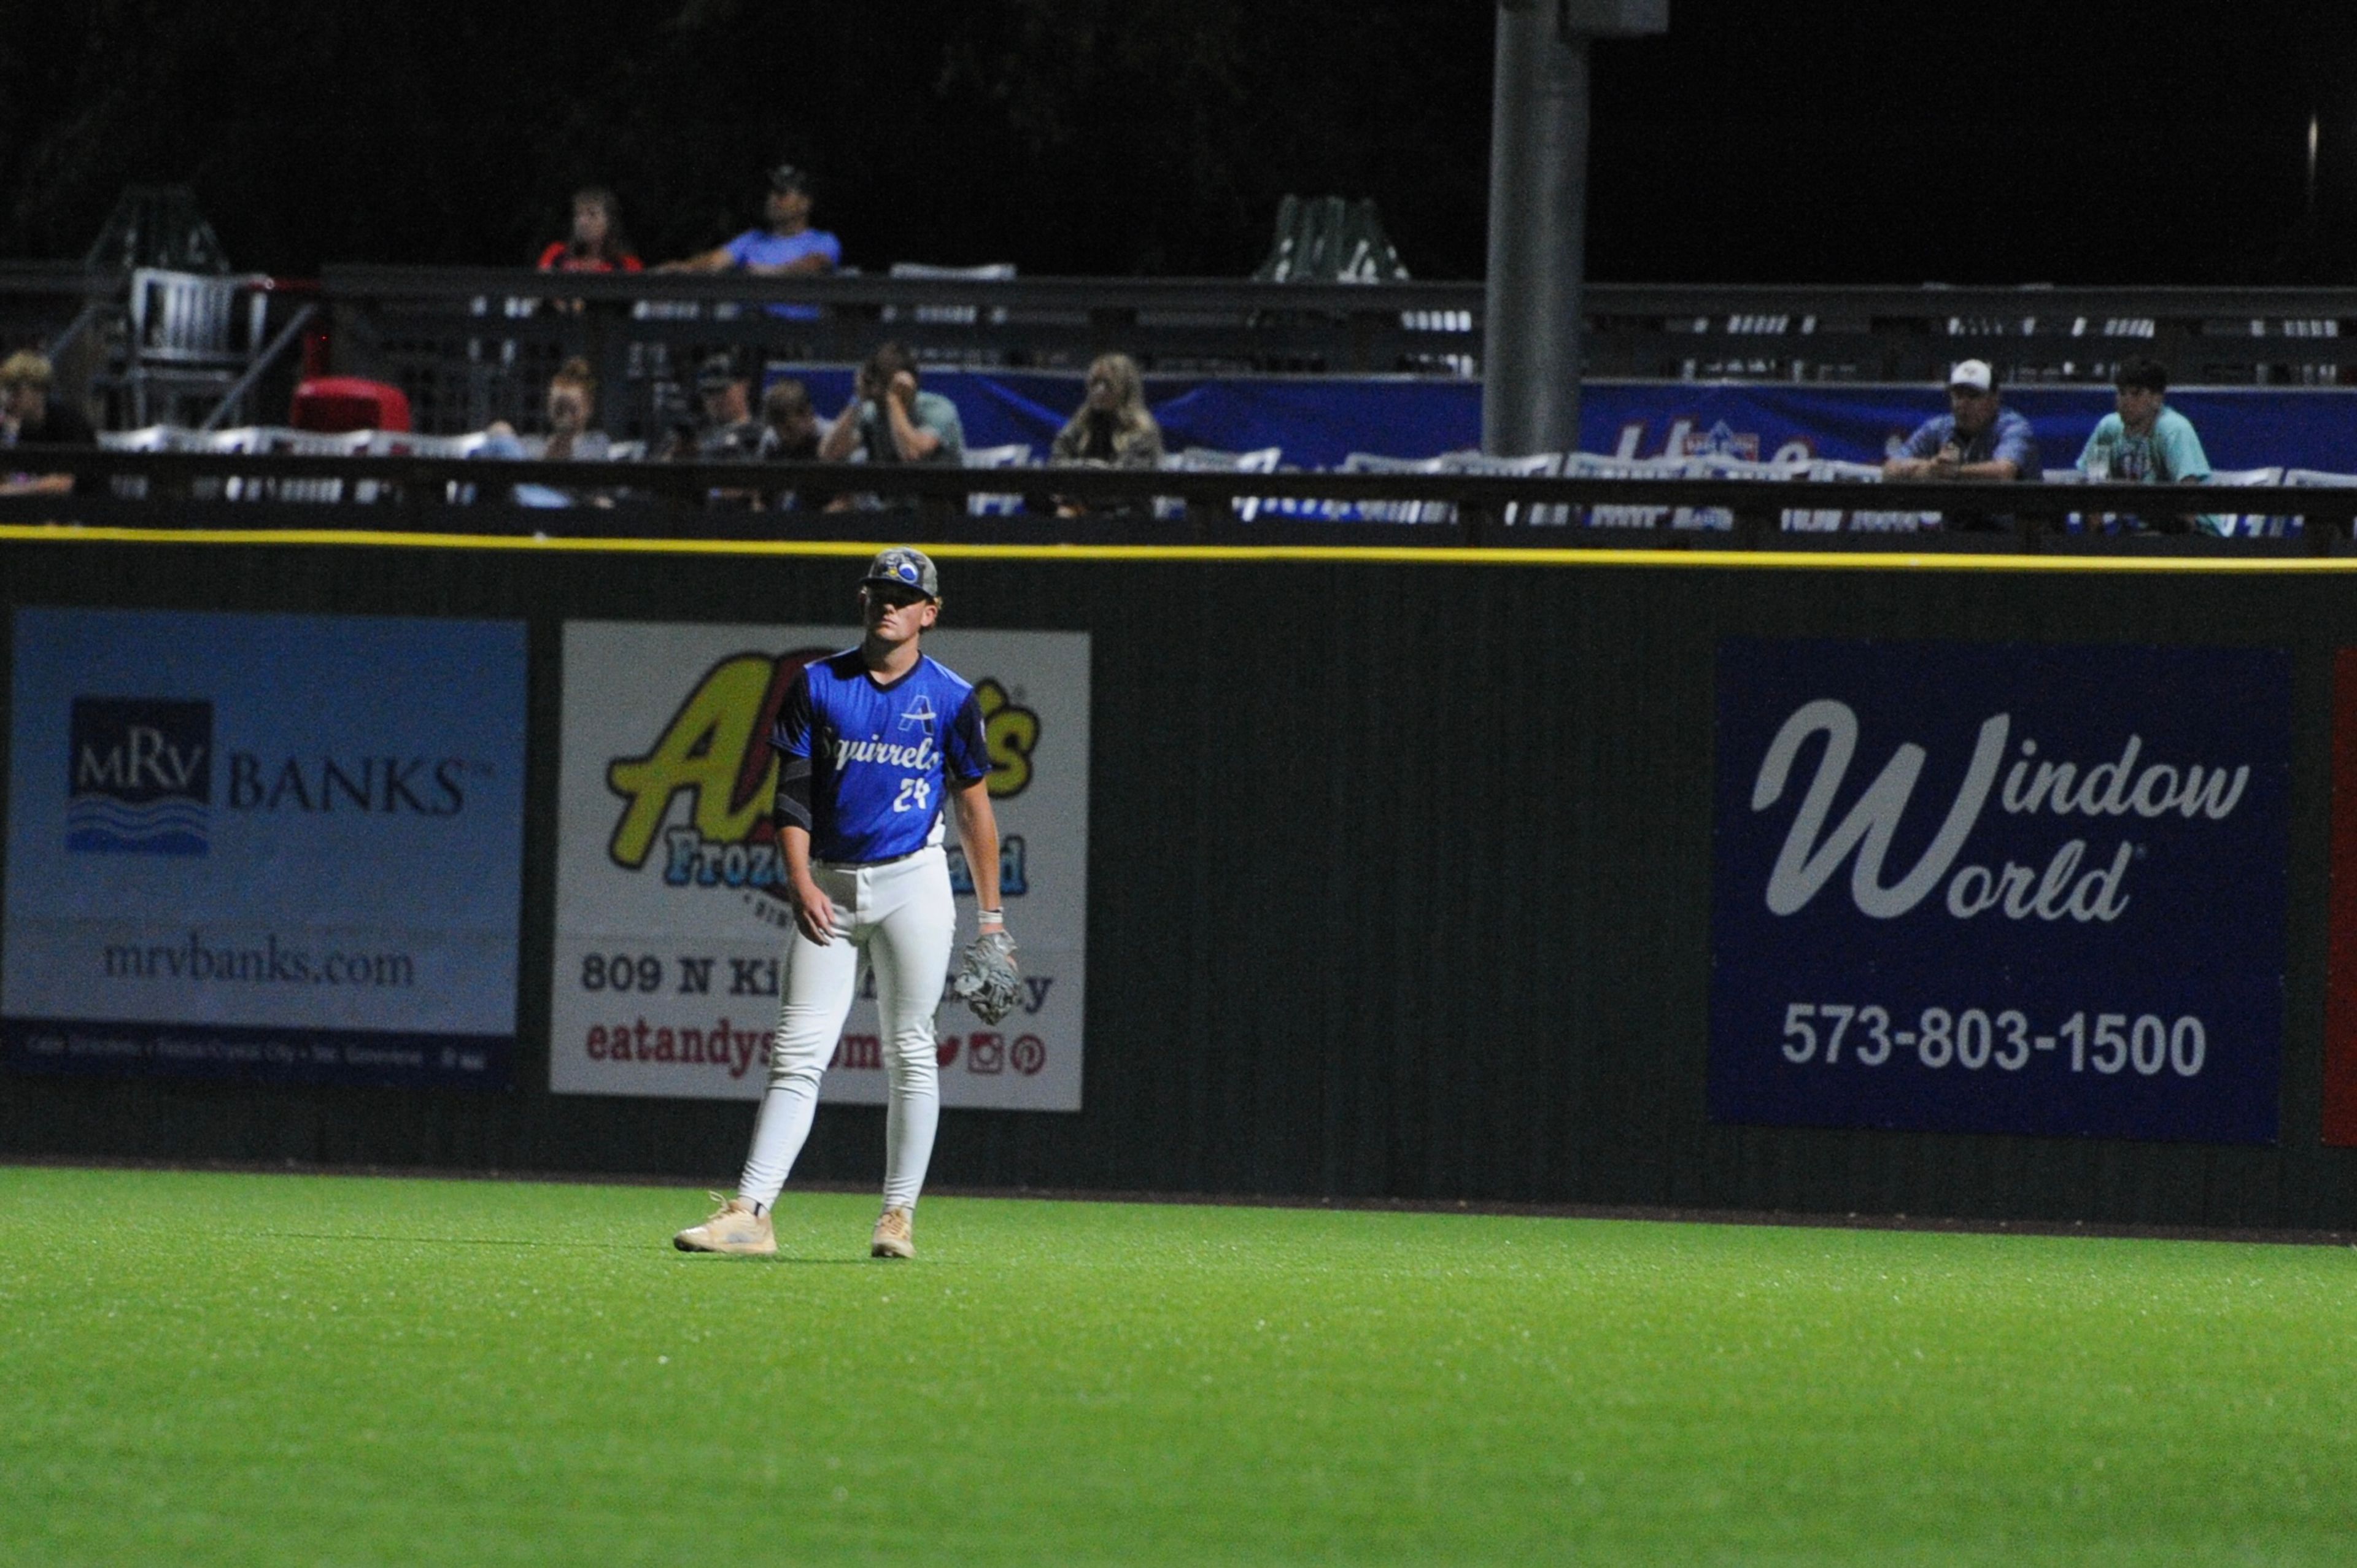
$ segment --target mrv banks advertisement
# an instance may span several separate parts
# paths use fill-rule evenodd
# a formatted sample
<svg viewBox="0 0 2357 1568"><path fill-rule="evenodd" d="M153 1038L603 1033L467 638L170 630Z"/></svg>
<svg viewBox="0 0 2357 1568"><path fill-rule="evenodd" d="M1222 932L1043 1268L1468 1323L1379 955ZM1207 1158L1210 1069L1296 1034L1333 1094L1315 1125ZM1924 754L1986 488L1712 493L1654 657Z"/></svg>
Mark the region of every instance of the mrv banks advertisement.
<svg viewBox="0 0 2357 1568"><path fill-rule="evenodd" d="M1726 640L1718 648L1709 1105L1715 1121L2262 1144L2276 1139L2284 1030L2291 660L2283 650Z"/></svg>
<svg viewBox="0 0 2357 1568"><path fill-rule="evenodd" d="M551 1088L557 1092L756 1100L762 1093L787 938L792 927L770 812L779 768L770 740L778 710L804 663L858 644L858 628L573 622L565 624L557 899L552 1007ZM988 785L1001 835L1001 899L1019 955L1025 993L1014 1013L988 1026L945 994L937 1026L943 1105L1077 1112L1082 1101L1091 642L1085 634L943 629L926 633L922 650L975 686L993 768ZM833 1101L883 1103L885 1084L872 974L863 961L860 989L821 1090ZM974 934L974 903L952 816L942 812L962 948Z"/></svg>
<svg viewBox="0 0 2357 1568"><path fill-rule="evenodd" d="M9 1065L19 1071L167 1075L285 1082L505 1087L512 1080L522 868L526 636L522 622L27 608L15 615L5 930L0 936L0 1026Z"/></svg>

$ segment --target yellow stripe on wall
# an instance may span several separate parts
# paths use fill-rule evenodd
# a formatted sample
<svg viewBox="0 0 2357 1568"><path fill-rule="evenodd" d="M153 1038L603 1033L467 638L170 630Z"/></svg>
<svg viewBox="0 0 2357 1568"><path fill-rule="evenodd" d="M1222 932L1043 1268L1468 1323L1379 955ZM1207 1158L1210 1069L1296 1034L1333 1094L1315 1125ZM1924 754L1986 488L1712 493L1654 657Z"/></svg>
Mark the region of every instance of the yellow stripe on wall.
<svg viewBox="0 0 2357 1568"><path fill-rule="evenodd" d="M920 546L935 558L1060 562L1166 562L1648 567L2048 573L2334 574L2357 571L2357 557L2282 557L2210 559L2177 556L2099 556L1943 553L1454 547L1413 546L1020 544L937 542ZM156 529L66 524L0 525L0 542L433 549L534 553L856 558L904 541L761 541L545 538L437 532L334 530Z"/></svg>

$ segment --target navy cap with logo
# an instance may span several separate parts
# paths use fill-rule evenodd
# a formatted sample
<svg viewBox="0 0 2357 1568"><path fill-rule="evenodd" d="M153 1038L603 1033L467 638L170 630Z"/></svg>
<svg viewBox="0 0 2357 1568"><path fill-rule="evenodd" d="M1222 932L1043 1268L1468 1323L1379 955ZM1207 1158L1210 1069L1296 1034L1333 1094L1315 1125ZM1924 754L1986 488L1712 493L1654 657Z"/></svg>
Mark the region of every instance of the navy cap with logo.
<svg viewBox="0 0 2357 1568"><path fill-rule="evenodd" d="M922 553L912 548L897 546L885 549L874 557L863 577L862 582L887 582L915 589L929 598L938 599L940 596L938 572L933 563Z"/></svg>

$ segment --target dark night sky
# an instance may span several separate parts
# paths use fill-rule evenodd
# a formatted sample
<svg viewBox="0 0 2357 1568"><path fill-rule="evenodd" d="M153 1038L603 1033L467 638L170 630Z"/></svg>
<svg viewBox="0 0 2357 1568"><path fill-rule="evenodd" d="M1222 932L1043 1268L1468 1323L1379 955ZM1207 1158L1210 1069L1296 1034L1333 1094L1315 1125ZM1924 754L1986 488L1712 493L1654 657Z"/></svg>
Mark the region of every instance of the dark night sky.
<svg viewBox="0 0 2357 1568"><path fill-rule="evenodd" d="M1486 0L879 0L855 9L788 0L533 0L497 9L453 0L383 0L365 13L274 0L0 0L0 255L78 255L124 182L192 181L237 264L302 274L327 261L520 262L558 231L565 191L588 178L616 185L651 260L716 242L753 217L758 171L784 154L822 173L820 222L841 232L853 263L1016 261L1030 273L1242 274L1263 253L1277 197L1288 190L1373 196L1418 276L1478 276L1482 262L1492 16ZM2357 227L2357 28L2343 5L2087 4L1914 7L1672 0L1672 35L1597 50L1590 273L1617 280L2145 283L2347 281ZM2305 136L2310 112L2323 118L2317 223L2303 228Z"/></svg>

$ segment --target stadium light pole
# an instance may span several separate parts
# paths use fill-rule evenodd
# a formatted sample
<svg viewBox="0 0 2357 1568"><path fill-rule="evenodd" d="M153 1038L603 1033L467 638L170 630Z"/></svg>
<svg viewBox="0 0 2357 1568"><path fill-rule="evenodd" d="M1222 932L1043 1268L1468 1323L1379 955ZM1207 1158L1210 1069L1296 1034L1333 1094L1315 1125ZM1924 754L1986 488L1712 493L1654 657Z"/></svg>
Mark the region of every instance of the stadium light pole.
<svg viewBox="0 0 2357 1568"><path fill-rule="evenodd" d="M1483 450L1494 456L1578 449L1585 225L1589 121L1588 51L1591 39L1660 35L1668 27L1668 0L1500 0L1497 7L1484 335Z"/></svg>

